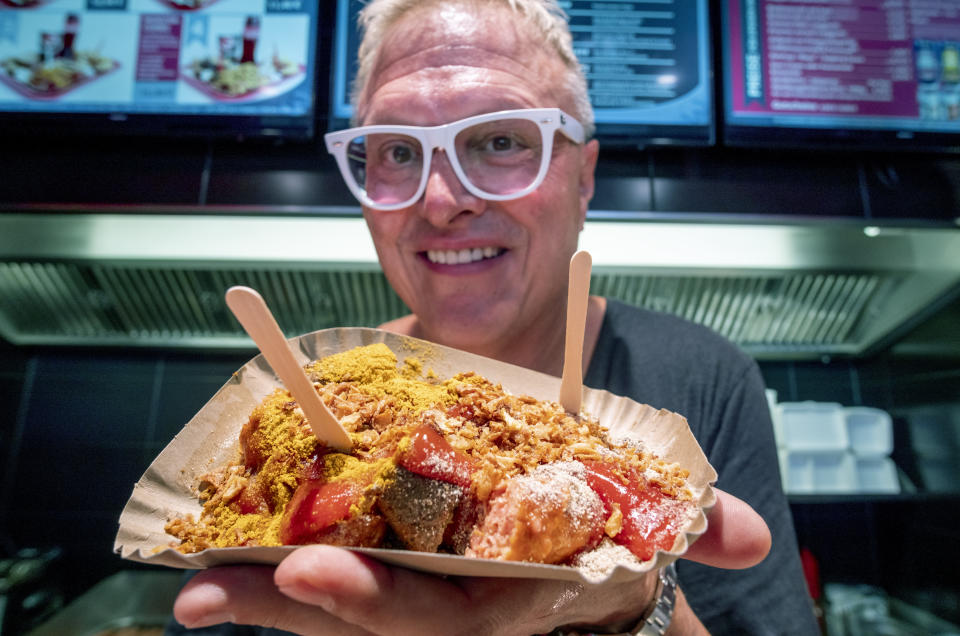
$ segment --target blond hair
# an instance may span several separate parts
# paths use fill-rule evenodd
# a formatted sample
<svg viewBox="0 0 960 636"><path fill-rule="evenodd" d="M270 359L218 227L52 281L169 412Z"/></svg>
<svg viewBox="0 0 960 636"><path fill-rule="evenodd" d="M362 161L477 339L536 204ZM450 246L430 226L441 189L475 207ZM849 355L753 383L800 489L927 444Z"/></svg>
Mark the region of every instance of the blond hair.
<svg viewBox="0 0 960 636"><path fill-rule="evenodd" d="M563 89L572 97L574 104L574 115L584 127L587 138L591 137L594 131L594 121L593 110L589 98L584 70L574 52L572 38L565 13L555 0L371 0L360 12L358 21L363 34L358 53L358 71L352 88L351 101L354 106L355 124L363 117L359 110L360 102L381 50L380 46L387 32L408 12L433 4L451 3L479 5L483 3L508 7L522 16L541 38L544 43L552 47L565 68Z"/></svg>

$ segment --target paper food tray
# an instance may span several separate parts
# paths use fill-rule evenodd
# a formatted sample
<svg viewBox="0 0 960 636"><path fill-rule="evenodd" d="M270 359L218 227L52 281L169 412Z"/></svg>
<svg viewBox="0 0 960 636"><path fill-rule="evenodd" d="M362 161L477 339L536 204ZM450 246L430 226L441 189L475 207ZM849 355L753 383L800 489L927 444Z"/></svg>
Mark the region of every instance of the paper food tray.
<svg viewBox="0 0 960 636"><path fill-rule="evenodd" d="M186 555L171 548L159 549L175 540L164 532L166 520L191 513L198 518L201 508L196 489L200 476L238 456L238 433L260 400L281 384L262 355L257 356L240 368L154 460L137 484L121 515L114 550L124 558L149 564L191 569L231 564L276 564L298 546L217 548ZM646 448L668 462L676 462L690 471L689 485L700 511L670 552L661 552L639 565L618 565L600 577L573 567L503 561L390 549L350 548L385 562L436 574L561 579L589 583L628 580L675 560L707 529L706 512L716 503L712 485L718 477L694 438L684 417L602 391L584 388L583 411L611 430L612 436L641 439ZM530 395L541 400L555 401L559 393L559 378L434 344L380 330L363 328L334 328L311 333L289 340L300 364L356 347L383 342L402 360L411 356L421 359L424 369L430 369L443 379L460 372L473 371L503 386L509 393Z"/></svg>

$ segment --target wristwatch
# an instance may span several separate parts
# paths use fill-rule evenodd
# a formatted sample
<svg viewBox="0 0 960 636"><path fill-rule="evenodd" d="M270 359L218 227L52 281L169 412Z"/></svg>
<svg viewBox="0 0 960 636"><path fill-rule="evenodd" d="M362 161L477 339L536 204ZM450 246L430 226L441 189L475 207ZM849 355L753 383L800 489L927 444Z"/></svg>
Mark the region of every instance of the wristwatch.
<svg viewBox="0 0 960 636"><path fill-rule="evenodd" d="M659 570L659 577L658 588L649 607L639 622L630 627L617 626L605 632L599 628L590 628L586 631L578 631L560 630L552 633L559 636L664 636L671 622L676 600L677 577L675 563L670 564Z"/></svg>
<svg viewBox="0 0 960 636"><path fill-rule="evenodd" d="M659 589L651 612L643 618L642 622L631 632L631 636L663 636L671 622L676 600L677 577L675 564L671 563L659 571Z"/></svg>

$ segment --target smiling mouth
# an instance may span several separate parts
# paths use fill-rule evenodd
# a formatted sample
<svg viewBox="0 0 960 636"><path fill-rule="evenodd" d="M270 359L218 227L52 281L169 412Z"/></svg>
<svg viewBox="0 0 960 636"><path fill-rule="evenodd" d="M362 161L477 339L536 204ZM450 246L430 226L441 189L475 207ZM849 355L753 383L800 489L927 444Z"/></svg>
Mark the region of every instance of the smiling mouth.
<svg viewBox="0 0 960 636"><path fill-rule="evenodd" d="M424 253L428 261L435 264L456 265L467 264L497 257L507 251L503 248L495 247L486 247L478 248L455 250L429 250Z"/></svg>

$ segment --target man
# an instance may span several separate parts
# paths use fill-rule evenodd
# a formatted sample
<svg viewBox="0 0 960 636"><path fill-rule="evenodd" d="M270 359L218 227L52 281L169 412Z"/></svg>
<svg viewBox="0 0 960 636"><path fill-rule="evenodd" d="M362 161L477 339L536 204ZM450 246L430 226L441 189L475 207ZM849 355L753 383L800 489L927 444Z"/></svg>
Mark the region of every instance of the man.
<svg viewBox="0 0 960 636"><path fill-rule="evenodd" d="M383 327L555 375L561 374L567 270L593 193L598 144L589 138L593 122L583 76L573 55L567 24L551 0L373 0L362 14L366 29L355 96L357 124L380 127L333 134L327 139L347 182L360 201L386 276L413 313ZM710 528L679 564L679 585L668 633L816 633L816 628L804 588L788 509L780 487L772 436L757 365L731 346L699 327L595 297L590 299L585 343L586 383L684 414L720 475L720 500L710 516ZM659 597L657 572L628 584L585 587L554 581L441 578L392 567L331 546L309 546L292 553L278 568L227 568L199 573L182 592L174 609L178 620L193 627L228 622L271 626L307 634L537 634L553 630L639 633Z"/></svg>

